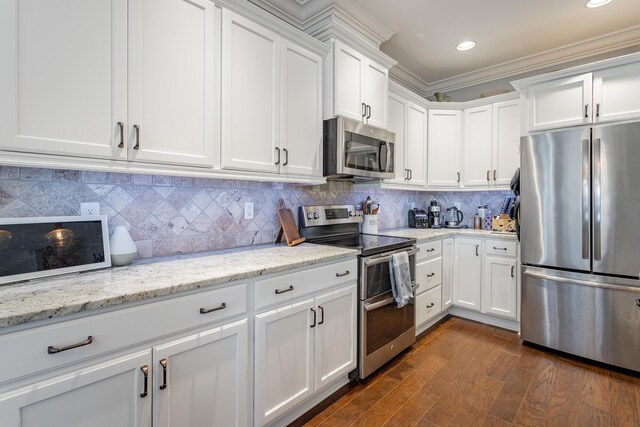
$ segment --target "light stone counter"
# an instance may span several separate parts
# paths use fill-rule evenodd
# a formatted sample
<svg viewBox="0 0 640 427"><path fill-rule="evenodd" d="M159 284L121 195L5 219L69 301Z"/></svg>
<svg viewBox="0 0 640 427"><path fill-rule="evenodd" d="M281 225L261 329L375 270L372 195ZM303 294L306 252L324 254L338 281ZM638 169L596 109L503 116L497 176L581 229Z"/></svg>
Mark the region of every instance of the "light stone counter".
<svg viewBox="0 0 640 427"><path fill-rule="evenodd" d="M516 233L501 233L488 230L462 229L448 229L444 228L440 229L425 229L403 228L398 229L384 230L380 230L379 234L391 236L412 238L416 239L419 243L423 243L427 241L442 239L449 237L459 236L478 237L486 237L511 240L517 240Z"/></svg>
<svg viewBox="0 0 640 427"><path fill-rule="evenodd" d="M357 257L358 251L347 249L305 243L294 247L273 244L254 247L159 259L122 267L112 268L78 274L70 274L9 285L0 286L0 328L24 324L30 322L123 304L200 288L204 288L253 277L300 268L331 261L340 261Z"/></svg>

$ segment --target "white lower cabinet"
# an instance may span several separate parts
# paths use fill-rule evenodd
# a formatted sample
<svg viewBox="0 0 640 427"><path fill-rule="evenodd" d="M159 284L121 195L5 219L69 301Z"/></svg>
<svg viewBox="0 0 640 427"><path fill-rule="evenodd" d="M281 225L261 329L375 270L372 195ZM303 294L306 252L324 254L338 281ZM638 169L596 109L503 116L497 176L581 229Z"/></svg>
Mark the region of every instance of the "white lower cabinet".
<svg viewBox="0 0 640 427"><path fill-rule="evenodd" d="M469 238L456 238L454 248L454 272L453 305L471 310L480 311L480 303L482 272L482 240Z"/></svg>
<svg viewBox="0 0 640 427"><path fill-rule="evenodd" d="M147 427L151 425L151 350L145 350L73 370L67 373L0 394L0 423L6 427L34 427L47 426L84 427L109 427L118 426Z"/></svg>
<svg viewBox="0 0 640 427"><path fill-rule="evenodd" d="M429 320L433 318L442 312L442 290L440 285L416 296L415 302L416 320L416 326L420 326Z"/></svg>
<svg viewBox="0 0 640 427"><path fill-rule="evenodd" d="M483 313L496 315L515 320L517 315L516 309L517 305L517 282L516 275L517 263L516 259L503 257L487 256L484 263L484 273L482 283L482 303L481 305Z"/></svg>
<svg viewBox="0 0 640 427"><path fill-rule="evenodd" d="M255 425L264 425L269 423L285 413L340 376L345 375L356 367L356 293L357 287L355 283L340 289L256 315L255 322Z"/></svg>
<svg viewBox="0 0 640 427"><path fill-rule="evenodd" d="M154 347L153 352L154 377L153 382L153 406L154 410L153 425L159 427L201 426L247 426L248 407L247 402L248 331L247 318L237 322L210 329Z"/></svg>

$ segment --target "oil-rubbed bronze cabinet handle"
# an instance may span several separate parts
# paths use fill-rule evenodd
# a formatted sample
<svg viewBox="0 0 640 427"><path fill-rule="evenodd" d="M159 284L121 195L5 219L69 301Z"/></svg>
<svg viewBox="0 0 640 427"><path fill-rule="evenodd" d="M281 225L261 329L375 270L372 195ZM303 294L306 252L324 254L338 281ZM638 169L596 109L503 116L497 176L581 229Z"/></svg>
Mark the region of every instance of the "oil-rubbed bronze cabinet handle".
<svg viewBox="0 0 640 427"><path fill-rule="evenodd" d="M497 247L494 246L493 248L494 250L498 250L507 251L507 248Z"/></svg>
<svg viewBox="0 0 640 427"><path fill-rule="evenodd" d="M426 275L428 276L426 277L430 278L435 276L436 274L434 273L430 273Z"/></svg>
<svg viewBox="0 0 640 427"><path fill-rule="evenodd" d="M336 277L343 277L349 275L350 275L350 271L348 270L347 270L343 273L336 273Z"/></svg>
<svg viewBox="0 0 640 427"><path fill-rule="evenodd" d="M227 307L226 303L223 302L220 306L208 309L204 308L200 308L199 312L201 313L199 314L205 314L221 310L226 309Z"/></svg>
<svg viewBox="0 0 640 427"><path fill-rule="evenodd" d="M140 142L140 129L139 125L135 124L137 125L133 125L135 131L135 135L136 143L133 148L135 150L139 150Z"/></svg>
<svg viewBox="0 0 640 427"><path fill-rule="evenodd" d="M585 113L584 118L588 118L588 105L590 104L585 104Z"/></svg>
<svg viewBox="0 0 640 427"><path fill-rule="evenodd" d="M324 323L324 307L321 305L318 306L318 307L321 311L321 319L318 323L318 325L320 325Z"/></svg>
<svg viewBox="0 0 640 427"><path fill-rule="evenodd" d="M490 170L487 170L486 175L486 179L489 183L490 179Z"/></svg>
<svg viewBox="0 0 640 427"><path fill-rule="evenodd" d="M461 179L461 175L460 172L457 172L457 183L460 183Z"/></svg>
<svg viewBox="0 0 640 427"><path fill-rule="evenodd" d="M147 397L148 393L148 376L149 370L148 365L145 365L139 368L142 371L144 378L143 392L140 395L141 398Z"/></svg>
<svg viewBox="0 0 640 427"><path fill-rule="evenodd" d="M515 271L515 266L511 266L511 277L514 278L515 278L514 269Z"/></svg>
<svg viewBox="0 0 640 427"><path fill-rule="evenodd" d="M159 362L163 369L163 384L159 386L159 390L163 390L167 388L167 359L165 358L159 361Z"/></svg>
<svg viewBox="0 0 640 427"><path fill-rule="evenodd" d="M364 119L367 113L367 107L365 103L362 103L362 114L361 114Z"/></svg>
<svg viewBox="0 0 640 427"><path fill-rule="evenodd" d="M493 170L493 180L496 181L497 179L497 170Z"/></svg>
<svg viewBox="0 0 640 427"><path fill-rule="evenodd" d="M287 166L288 164L288 151L287 149L283 149L283 151L285 155L285 160L283 164L283 166Z"/></svg>
<svg viewBox="0 0 640 427"><path fill-rule="evenodd" d="M433 303L428 304L427 306L425 307L430 308L434 307L435 304Z"/></svg>
<svg viewBox="0 0 640 427"><path fill-rule="evenodd" d="M367 105L367 114L366 118L369 119L371 116L371 106L369 105Z"/></svg>
<svg viewBox="0 0 640 427"><path fill-rule="evenodd" d="M476 245L476 249L475 252L476 256L479 256L479 245Z"/></svg>
<svg viewBox="0 0 640 427"><path fill-rule="evenodd" d="M279 165L280 163L281 158L280 157L280 148L276 147L275 148L275 149L277 153L277 162L276 160L275 165Z"/></svg>
<svg viewBox="0 0 640 427"><path fill-rule="evenodd" d="M84 341L66 346L49 346L47 350L49 354L53 354L62 352L80 347L85 346L92 344L93 340L93 336L88 336L88 338Z"/></svg>
<svg viewBox="0 0 640 427"><path fill-rule="evenodd" d="M290 292L294 290L294 287L292 285L288 288L283 290L281 289L277 289L275 290L275 294L282 294L288 292Z"/></svg>
<svg viewBox="0 0 640 427"><path fill-rule="evenodd" d="M635 302L638 307L640 307L640 299L636 299Z"/></svg>
<svg viewBox="0 0 640 427"><path fill-rule="evenodd" d="M120 136L120 143L118 144L118 148L123 148L124 146L124 123L122 122L117 122L118 128L119 126Z"/></svg>
<svg viewBox="0 0 640 427"><path fill-rule="evenodd" d="M596 106L596 117L599 118L600 116L600 103L597 103Z"/></svg>
<svg viewBox="0 0 640 427"><path fill-rule="evenodd" d="M435 248L430 248L425 250L427 251L425 252L434 252L435 250Z"/></svg>
<svg viewBox="0 0 640 427"><path fill-rule="evenodd" d="M315 309L313 308L309 309L313 312L313 324L309 327L314 328L317 324L317 313Z"/></svg>

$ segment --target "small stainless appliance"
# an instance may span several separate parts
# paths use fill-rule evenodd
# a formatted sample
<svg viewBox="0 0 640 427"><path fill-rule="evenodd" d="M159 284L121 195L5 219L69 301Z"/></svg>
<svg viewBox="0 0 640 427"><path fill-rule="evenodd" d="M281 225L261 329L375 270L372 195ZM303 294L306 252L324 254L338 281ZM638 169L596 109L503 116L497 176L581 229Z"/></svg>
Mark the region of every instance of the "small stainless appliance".
<svg viewBox="0 0 640 427"><path fill-rule="evenodd" d="M358 340L358 378L363 379L415 342L415 310L413 301L401 308L397 308L391 289L389 262L393 254L406 251L409 256L412 283L415 283L415 255L418 251L415 239L379 235L359 234L358 228L363 219L356 207L351 205L334 205L332 206L301 206L299 210L300 233L308 242L356 249L360 251L358 267L359 323Z"/></svg>
<svg viewBox="0 0 640 427"><path fill-rule="evenodd" d="M447 209L448 218L445 222L445 228L461 228L464 217L463 213L454 206Z"/></svg>
<svg viewBox="0 0 640 427"><path fill-rule="evenodd" d="M435 200L432 200L428 208L428 217L429 227L432 228L437 229L442 227L441 208Z"/></svg>
<svg viewBox="0 0 640 427"><path fill-rule="evenodd" d="M545 133L522 138L520 179L521 201L519 212L522 262L522 294L521 335L523 340L624 368L640 371L640 250L640 216L636 214L640 201L638 186L640 179L640 122L625 124L598 126Z"/></svg>
<svg viewBox="0 0 640 427"><path fill-rule="evenodd" d="M324 176L329 179L372 180L394 177L394 156L395 134L386 130L367 125L361 122L342 117L324 120L323 147L324 160L323 171Z"/></svg>
<svg viewBox="0 0 640 427"><path fill-rule="evenodd" d="M415 208L408 211L408 223L409 227L414 228L429 228L429 221L427 212L424 210Z"/></svg>

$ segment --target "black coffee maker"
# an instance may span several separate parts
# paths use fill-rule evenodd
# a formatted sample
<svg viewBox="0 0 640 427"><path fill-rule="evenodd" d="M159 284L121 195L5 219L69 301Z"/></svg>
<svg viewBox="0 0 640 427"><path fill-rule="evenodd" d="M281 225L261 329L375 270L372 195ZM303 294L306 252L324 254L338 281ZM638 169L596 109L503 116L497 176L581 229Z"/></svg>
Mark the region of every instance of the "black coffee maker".
<svg viewBox="0 0 640 427"><path fill-rule="evenodd" d="M429 227L437 229L442 227L442 215L441 217L442 211L436 200L432 200L428 208L428 219Z"/></svg>

